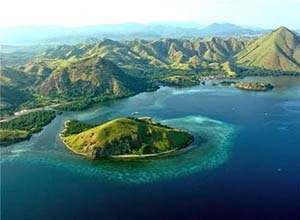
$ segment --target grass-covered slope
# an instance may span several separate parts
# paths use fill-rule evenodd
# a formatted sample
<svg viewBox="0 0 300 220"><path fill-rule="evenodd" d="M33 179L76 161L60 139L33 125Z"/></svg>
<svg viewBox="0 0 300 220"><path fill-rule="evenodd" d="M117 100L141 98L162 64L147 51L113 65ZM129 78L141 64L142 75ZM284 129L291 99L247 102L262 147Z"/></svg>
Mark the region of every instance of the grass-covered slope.
<svg viewBox="0 0 300 220"><path fill-rule="evenodd" d="M118 42L106 40L90 50L86 53L97 53L104 57L112 60L116 63L125 66L131 63L135 68L141 65L146 66L150 66L158 68L162 68L181 69L185 70L190 69L196 66L200 66L204 63L211 62L224 62L244 48L244 42L231 38L225 40L223 39L215 37L207 40L191 40L169 39L163 39L150 41L138 40L123 42Z"/></svg>
<svg viewBox="0 0 300 220"><path fill-rule="evenodd" d="M68 123L66 123L66 130L62 134L62 138L64 142L70 149L76 153L81 154L94 159L108 156L131 155L138 155L157 154L186 146L193 140L193 136L183 131L156 123L152 122L151 119L120 118L92 128L77 134L65 135L68 131Z"/></svg>
<svg viewBox="0 0 300 220"><path fill-rule="evenodd" d="M133 69L138 70L151 71L155 68L177 69L188 70L197 66L201 66L210 62L224 62L242 50L245 46L245 42L234 38L225 39L214 37L213 38L204 40L200 39L186 40L188 39L176 39L142 40L121 41L121 42L105 39L97 44L67 46L63 45L52 48L49 49L39 56L37 56L36 61L49 60L75 60L81 58L93 56L98 56L110 60L120 67L121 67L129 71Z"/></svg>
<svg viewBox="0 0 300 220"><path fill-rule="evenodd" d="M256 40L252 42L243 50L236 56L237 63L246 66L250 66L273 70L288 71L293 71L300 72L300 37L291 31L284 27L280 27L269 34L261 37Z"/></svg>

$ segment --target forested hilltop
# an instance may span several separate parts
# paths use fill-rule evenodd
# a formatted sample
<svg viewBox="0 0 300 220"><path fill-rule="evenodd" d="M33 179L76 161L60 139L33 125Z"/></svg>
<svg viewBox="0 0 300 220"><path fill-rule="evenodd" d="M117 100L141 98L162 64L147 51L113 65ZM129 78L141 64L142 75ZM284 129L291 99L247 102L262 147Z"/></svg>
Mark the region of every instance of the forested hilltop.
<svg viewBox="0 0 300 220"><path fill-rule="evenodd" d="M166 83L170 85L184 83L184 85L195 84L202 76L212 76L233 77L253 75L280 75L287 74L300 75L300 37L283 26L264 36L252 38L214 37L207 39L181 39L137 40L117 41L106 39L98 43L89 43L72 45L44 46L18 48L6 46L1 54L2 64L0 81L1 89L1 98L0 109L2 115L10 114L18 110L64 102L70 104L60 108L65 109L80 109L88 106L93 103L132 95L144 91L156 89L158 85Z"/></svg>

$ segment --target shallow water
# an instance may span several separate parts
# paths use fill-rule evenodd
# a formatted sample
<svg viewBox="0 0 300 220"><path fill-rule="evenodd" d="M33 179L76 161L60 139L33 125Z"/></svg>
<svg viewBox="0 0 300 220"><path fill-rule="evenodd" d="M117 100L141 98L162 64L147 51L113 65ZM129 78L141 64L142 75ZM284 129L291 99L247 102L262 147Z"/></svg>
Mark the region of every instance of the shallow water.
<svg viewBox="0 0 300 220"><path fill-rule="evenodd" d="M206 219L215 219L222 216L243 219L284 219L299 218L300 200L300 79L295 77L265 78L247 78L253 81L271 81L278 86L270 92L248 92L221 86L198 86L190 88L178 89L164 87L155 92L140 94L136 96L99 105L83 112L67 112L59 116L40 133L33 136L30 141L23 142L1 149L1 219L93 219L97 218L108 219L133 219L137 218L150 219L198 219L202 217ZM74 118L91 123L101 123L119 116L128 116L133 112L139 112L138 116L150 116L163 123L188 130L196 137L189 151L174 156L130 161L91 161L71 153L63 146L58 137L65 120ZM200 144L200 137L204 137L208 142Z"/></svg>

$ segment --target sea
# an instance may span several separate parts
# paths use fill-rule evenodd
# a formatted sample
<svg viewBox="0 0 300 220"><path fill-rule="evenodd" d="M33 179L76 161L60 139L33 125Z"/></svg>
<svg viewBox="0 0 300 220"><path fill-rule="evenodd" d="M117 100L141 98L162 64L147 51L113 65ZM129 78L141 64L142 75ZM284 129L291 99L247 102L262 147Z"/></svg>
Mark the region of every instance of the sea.
<svg viewBox="0 0 300 220"><path fill-rule="evenodd" d="M57 117L38 134L34 134L30 140L0 148L1 182L1 220L100 219L106 220L129 219L169 219L188 220L209 219L275 220L280 219L295 220L300 219L300 77L283 76L281 77L245 77L244 81L270 82L275 85L275 89L265 92L242 91L229 86L215 86L209 84L185 88L160 87L157 91L141 93L131 97L98 104L85 111L65 112ZM133 116L138 117L148 116L161 123L183 129L193 134L196 139L186 151L173 155L155 158L127 160L112 160L108 159L93 161L70 152L62 143L59 138L65 120L75 119L94 124L99 124L118 117Z"/></svg>

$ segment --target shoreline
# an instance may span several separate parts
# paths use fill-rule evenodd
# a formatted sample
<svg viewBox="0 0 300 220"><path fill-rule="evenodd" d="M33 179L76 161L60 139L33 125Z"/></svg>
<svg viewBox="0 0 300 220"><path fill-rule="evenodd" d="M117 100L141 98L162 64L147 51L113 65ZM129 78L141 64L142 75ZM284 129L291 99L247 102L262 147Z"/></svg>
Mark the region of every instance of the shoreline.
<svg viewBox="0 0 300 220"><path fill-rule="evenodd" d="M188 147L188 146L194 142L194 136L190 141L183 145L183 146L175 148L171 150L162 152L161 153L151 154L135 155L137 154L121 155L113 155L108 157L108 158L119 159L125 159L130 158L128 159L135 158L149 158L162 156L172 154L170 153L182 151Z"/></svg>
<svg viewBox="0 0 300 220"><path fill-rule="evenodd" d="M73 102L68 102L66 103L61 103L53 104L41 107L34 108L30 109L24 109L17 112L14 112L13 115L9 115L5 117L0 117L0 123L5 122L7 122L17 118L21 116L29 114L35 112L42 111L55 110L56 106L57 107L71 103Z"/></svg>
<svg viewBox="0 0 300 220"><path fill-rule="evenodd" d="M64 122L64 128L59 134L60 139L64 145L66 147L71 151L76 154L87 157L89 157L87 154L78 152L76 151L67 144L63 138L63 134L62 136L63 133L66 129L67 123L71 120L68 120Z"/></svg>

